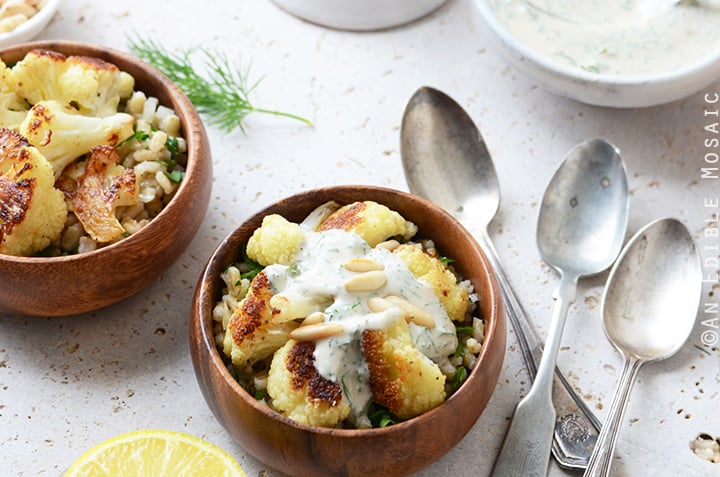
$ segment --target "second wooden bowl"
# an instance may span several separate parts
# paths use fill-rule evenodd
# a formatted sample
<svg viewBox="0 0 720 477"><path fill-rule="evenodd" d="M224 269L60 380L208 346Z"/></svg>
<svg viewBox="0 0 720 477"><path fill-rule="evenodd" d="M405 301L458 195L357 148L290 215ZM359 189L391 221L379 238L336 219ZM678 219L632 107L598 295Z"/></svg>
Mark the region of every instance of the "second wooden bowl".
<svg viewBox="0 0 720 477"><path fill-rule="evenodd" d="M197 379L206 400L218 420L245 450L264 463L291 476L371 476L378 477L407 475L436 461L460 441L474 425L493 393L502 365L506 343L504 314L498 287L484 254L472 237L452 216L425 200L399 191L369 186L337 186L309 191L280 201L254 215L223 240L212 255L197 285L190 322L190 339L191 353ZM460 389L439 406L419 416L389 427L359 430L322 428L297 423L277 413L245 391L230 373L215 343L212 312L224 285L220 277L222 271L237 260L247 241L266 215L276 213L292 221L300 221L316 207L330 200L343 204L364 200L372 200L386 205L417 225L422 237L433 239L438 250L454 259L453 265L463 277L470 280L479 297L480 313L486 324L485 342L475 366Z"/></svg>

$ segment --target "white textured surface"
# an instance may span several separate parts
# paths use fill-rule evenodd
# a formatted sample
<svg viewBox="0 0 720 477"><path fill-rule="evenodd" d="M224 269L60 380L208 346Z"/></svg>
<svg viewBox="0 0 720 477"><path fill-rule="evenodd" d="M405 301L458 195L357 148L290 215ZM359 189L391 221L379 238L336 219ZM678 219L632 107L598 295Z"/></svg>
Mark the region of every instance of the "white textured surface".
<svg viewBox="0 0 720 477"><path fill-rule="evenodd" d="M255 77L265 76L254 97L258 106L285 110L310 117L314 129L288 120L251 115L246 133L224 135L210 126L215 177L212 201L201 230L185 255L157 282L128 301L86 316L52 319L0 316L0 476L57 476L85 450L104 438L140 428L164 428L189 432L212 441L236 455L251 477L279 475L245 454L214 419L196 384L187 346L187 322L194 285L211 250L227 232L259 208L279 198L309 188L331 184L362 183L406 189L399 154L399 123L407 100L420 85L436 86L454 97L478 123L494 156L503 191L501 210L490 231L525 307L543 330L549 320L557 275L540 261L533 236L543 190L566 151L582 140L601 135L618 145L626 159L632 196L629 234L656 217L671 215L685 221L701 246L708 276L716 277L717 239L705 235L716 227L716 209L705 207L705 201L717 201L719 180L702 178L705 153L720 151L703 143L719 134L703 129L719 119L704 112L718 110L703 99L720 93L720 82L680 102L646 110L613 110L587 106L546 93L480 44L468 0L452 0L424 20L398 29L371 33L349 33L325 29L293 18L268 1L248 0L167 3L146 1L102 2L66 0L42 38L90 41L126 51L128 34L139 32L160 40L169 48L185 48L199 43L251 63ZM618 477L693 475L720 475L720 464L709 464L690 453L689 444L701 431L720 437L720 350L702 347L701 333L719 330L699 321L683 351L669 360L643 368L623 424L614 473ZM558 364L601 419L608 410L622 360L604 338L599 313L604 275L581 282L577 305L571 308ZM449 454L417 476L487 476L515 402L530 386L511 330L505 364L494 398L469 435ZM707 304L715 303L712 284L707 283L703 297ZM553 466L552 476L566 475ZM702 314L703 321L718 315Z"/></svg>

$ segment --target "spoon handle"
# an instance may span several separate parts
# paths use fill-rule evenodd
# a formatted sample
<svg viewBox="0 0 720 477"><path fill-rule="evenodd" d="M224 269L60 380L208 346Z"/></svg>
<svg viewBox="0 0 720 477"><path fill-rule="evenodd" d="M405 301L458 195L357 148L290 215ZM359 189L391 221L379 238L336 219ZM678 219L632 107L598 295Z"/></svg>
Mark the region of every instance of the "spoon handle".
<svg viewBox="0 0 720 477"><path fill-rule="evenodd" d="M620 427L634 382L638 372L644 361L627 357L625 361L622 373L605 423L598 439L583 477L609 477L613 456L619 433Z"/></svg>
<svg viewBox="0 0 720 477"><path fill-rule="evenodd" d="M577 277L563 274L559 286L556 291L556 300L549 328L546 344L533 385L528 393L517 405L493 469L491 477L508 477L531 476L544 477L547 473L555 427L556 412L552 400L552 387L555 364L561 341L563 330L570 304L575 301Z"/></svg>
<svg viewBox="0 0 720 477"><path fill-rule="evenodd" d="M601 426L597 418L576 393L557 367L554 376L552 398L557 416L552 446L553 455L561 467L571 469L584 469L587 465ZM515 331L520 350L531 380L535 379L543 351L541 338L530 320L516 295L506 274L502 267L495 248L486 230L482 229L474 234L486 254L492 268L496 274L501 292L506 305L508 319Z"/></svg>

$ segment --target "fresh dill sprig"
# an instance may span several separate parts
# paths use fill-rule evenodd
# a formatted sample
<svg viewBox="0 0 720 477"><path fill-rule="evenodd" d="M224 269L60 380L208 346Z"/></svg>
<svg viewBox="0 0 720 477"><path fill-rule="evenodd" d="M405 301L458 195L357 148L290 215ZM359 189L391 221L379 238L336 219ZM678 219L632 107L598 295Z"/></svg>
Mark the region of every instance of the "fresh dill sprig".
<svg viewBox="0 0 720 477"><path fill-rule="evenodd" d="M201 114L205 115L210 119L210 123L227 133L237 128L244 132L244 120L251 113L262 113L291 118L312 126L308 119L293 114L255 107L250 103L249 95L258 86L259 80L249 85L248 80L250 68L241 69L232 64L225 54L212 52L199 47L195 47L176 53L170 52L153 40L136 38L130 40L130 50L139 57L151 64L164 74L180 88ZM202 55L208 76L204 76L192 65L191 57L196 53Z"/></svg>

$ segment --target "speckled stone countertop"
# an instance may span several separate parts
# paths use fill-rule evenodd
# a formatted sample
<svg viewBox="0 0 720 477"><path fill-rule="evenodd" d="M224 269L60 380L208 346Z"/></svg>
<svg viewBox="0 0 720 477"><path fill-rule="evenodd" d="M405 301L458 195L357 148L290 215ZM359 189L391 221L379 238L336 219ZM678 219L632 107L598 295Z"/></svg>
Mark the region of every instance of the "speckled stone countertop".
<svg viewBox="0 0 720 477"><path fill-rule="evenodd" d="M702 174L707 154L720 153L710 140L718 137L720 81L680 102L643 110L615 110L586 106L543 91L479 42L470 0L452 0L428 17L406 26L381 32L354 33L329 30L294 18L266 0L148 2L137 0L118 2L66 0L41 38L88 41L127 51L128 36L136 33L158 39L169 48L186 48L200 44L252 65L251 75L263 79L253 97L258 106L292 112L312 119L314 128L290 120L256 115L248 117L246 133L224 134L209 125L215 177L210 208L195 241L178 262L150 287L122 303L88 315L54 319L0 316L0 476L57 476L84 451L105 438L136 429L161 428L189 432L219 445L235 455L251 477L280 475L247 455L217 423L196 385L187 342L187 324L193 289L208 256L224 235L255 211L279 198L305 189L332 184L366 183L406 190L399 153L399 125L406 102L419 86L431 85L451 95L469 112L482 131L494 159L502 187L503 203L490 232L524 306L543 331L549 322L558 275L540 260L534 238L539 202L551 176L570 147L591 137L604 137L616 144L625 156L632 195L629 234L658 217L674 216L685 222L701 247L706 279L701 314L686 346L671 359L642 368L623 423L613 474L619 477L720 475L720 466L698 458L690 449L690 442L701 432L720 438L720 364L716 287L718 269L717 202L720 180ZM577 302L570 311L557 364L600 419L604 419L623 363L603 335L599 314L605 275L581 281ZM514 405L530 385L511 329L504 369L491 402L471 432L456 448L417 476L487 476ZM553 464L551 476L567 475Z"/></svg>

